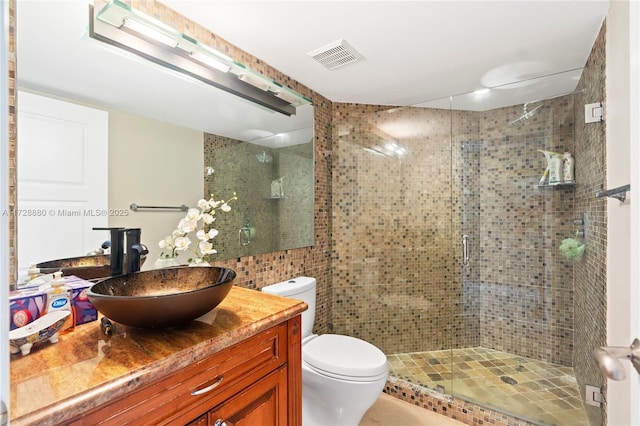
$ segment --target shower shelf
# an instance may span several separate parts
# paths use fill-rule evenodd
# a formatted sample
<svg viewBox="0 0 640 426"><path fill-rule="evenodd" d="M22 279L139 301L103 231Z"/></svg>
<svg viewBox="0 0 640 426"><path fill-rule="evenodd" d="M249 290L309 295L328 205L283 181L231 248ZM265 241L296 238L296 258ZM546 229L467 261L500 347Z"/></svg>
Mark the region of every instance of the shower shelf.
<svg viewBox="0 0 640 426"><path fill-rule="evenodd" d="M572 188L576 186L577 185L574 181L573 183L561 183L556 185L552 185L546 184L538 185L538 188L543 189L565 188Z"/></svg>

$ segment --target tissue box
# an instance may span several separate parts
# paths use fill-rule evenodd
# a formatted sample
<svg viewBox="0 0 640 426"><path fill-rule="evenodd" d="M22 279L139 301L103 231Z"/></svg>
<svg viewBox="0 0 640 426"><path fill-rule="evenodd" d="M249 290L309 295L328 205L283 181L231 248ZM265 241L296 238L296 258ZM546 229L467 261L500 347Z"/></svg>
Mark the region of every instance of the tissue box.
<svg viewBox="0 0 640 426"><path fill-rule="evenodd" d="M46 293L36 288L10 292L9 299L10 330L22 327L36 320L46 313L46 301L47 297ZM67 285L71 288L73 308L75 312L76 325L80 325L92 321L97 320L98 316L97 310L89 300L86 293L88 289L93 283L75 276L66 276L65 279Z"/></svg>
<svg viewBox="0 0 640 426"><path fill-rule="evenodd" d="M35 289L35 290L12 291L9 295L9 317L10 330L22 327L36 320L45 313L46 307L46 294Z"/></svg>
<svg viewBox="0 0 640 426"><path fill-rule="evenodd" d="M97 310L87 297L87 292L89 288L93 283L78 277L72 275L65 278L67 285L72 288L72 301L75 311L76 325L80 325L92 321L97 320L98 316Z"/></svg>

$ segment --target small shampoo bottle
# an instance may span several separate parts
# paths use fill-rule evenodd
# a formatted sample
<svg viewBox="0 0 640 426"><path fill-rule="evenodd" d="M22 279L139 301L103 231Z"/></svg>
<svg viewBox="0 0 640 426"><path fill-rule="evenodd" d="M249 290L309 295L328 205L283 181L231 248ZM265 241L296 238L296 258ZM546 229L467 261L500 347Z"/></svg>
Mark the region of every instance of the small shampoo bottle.
<svg viewBox="0 0 640 426"><path fill-rule="evenodd" d="M66 283L61 271L54 272L54 277L51 283L51 288L46 289L47 299L46 313L49 313L57 311L69 311L72 313L66 319L64 324L60 330L60 334L64 334L73 331L75 328L75 310L73 309L72 302L71 289Z"/></svg>

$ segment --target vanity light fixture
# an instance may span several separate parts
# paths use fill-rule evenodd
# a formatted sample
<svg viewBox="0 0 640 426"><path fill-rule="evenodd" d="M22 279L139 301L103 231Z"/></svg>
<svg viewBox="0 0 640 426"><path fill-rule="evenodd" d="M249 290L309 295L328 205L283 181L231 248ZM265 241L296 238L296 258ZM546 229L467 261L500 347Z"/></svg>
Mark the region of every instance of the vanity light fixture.
<svg viewBox="0 0 640 426"><path fill-rule="evenodd" d="M233 62L232 58L229 57L218 51L200 43L196 40L184 34L180 34L177 43L177 47L187 53L195 60L203 63L225 73L229 71L231 67L226 64Z"/></svg>
<svg viewBox="0 0 640 426"><path fill-rule="evenodd" d="M269 90L273 84L271 80L261 76L253 73L247 70L238 74L238 78L243 81L263 91Z"/></svg>
<svg viewBox="0 0 640 426"><path fill-rule="evenodd" d="M296 106L300 106L305 104L304 100L295 92L276 83L275 82L276 88L272 87L271 89L277 97L291 103L292 105Z"/></svg>
<svg viewBox="0 0 640 426"><path fill-rule="evenodd" d="M133 8L119 0L94 0L94 4L90 4L89 36L95 39L128 51L156 63L187 75L191 77L286 115L294 115L298 106L310 104L311 100L292 90L284 87L226 55Z"/></svg>
<svg viewBox="0 0 640 426"><path fill-rule="evenodd" d="M176 39L167 35L164 33L149 26L143 24L130 17L123 18L121 28L129 29L149 38L157 41L171 47L176 47L177 43Z"/></svg>

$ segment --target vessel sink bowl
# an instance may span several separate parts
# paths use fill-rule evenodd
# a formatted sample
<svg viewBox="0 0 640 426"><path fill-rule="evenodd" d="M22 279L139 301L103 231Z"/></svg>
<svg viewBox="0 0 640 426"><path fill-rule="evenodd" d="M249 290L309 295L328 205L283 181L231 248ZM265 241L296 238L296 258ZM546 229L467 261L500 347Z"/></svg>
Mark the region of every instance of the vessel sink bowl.
<svg viewBox="0 0 640 426"><path fill-rule="evenodd" d="M87 293L89 299L99 312L112 321L139 328L165 328L177 326L198 318L216 307L230 293L236 274L232 269L209 266L180 266L139 272L107 278L91 286Z"/></svg>
<svg viewBox="0 0 640 426"><path fill-rule="evenodd" d="M74 275L85 280L108 277L111 275L110 270L110 255L91 255L53 260L36 264L42 274L50 274L58 271L62 271L64 276ZM146 259L146 256L141 256L140 263L142 265ZM126 263L126 254L123 264L123 270Z"/></svg>

